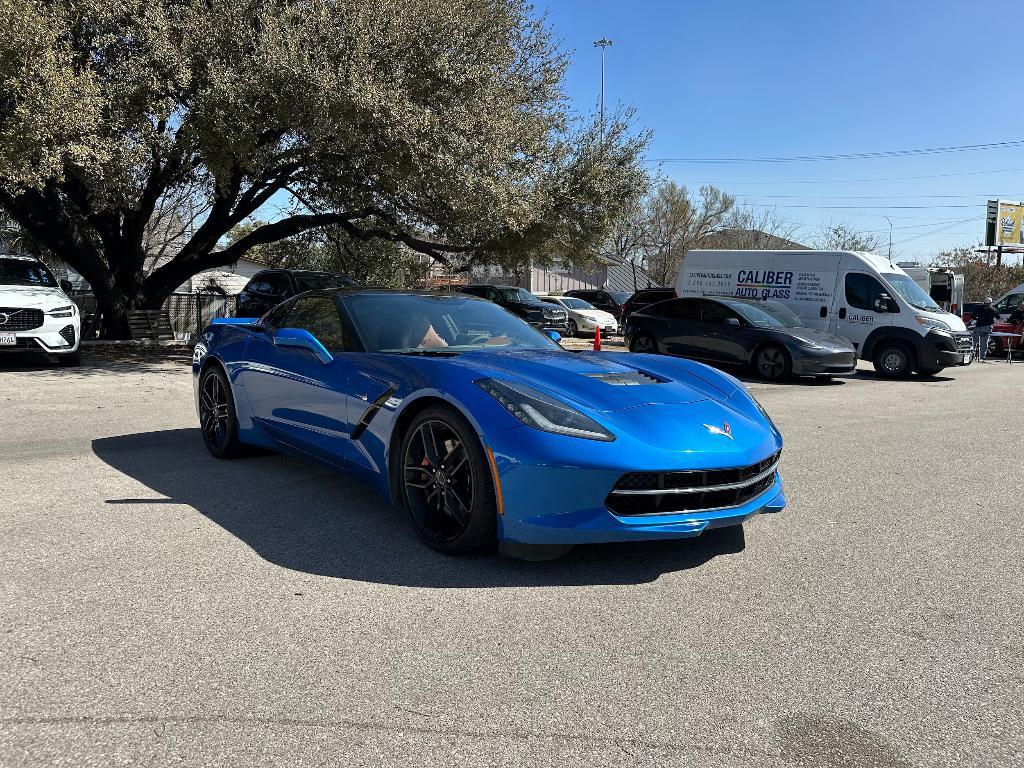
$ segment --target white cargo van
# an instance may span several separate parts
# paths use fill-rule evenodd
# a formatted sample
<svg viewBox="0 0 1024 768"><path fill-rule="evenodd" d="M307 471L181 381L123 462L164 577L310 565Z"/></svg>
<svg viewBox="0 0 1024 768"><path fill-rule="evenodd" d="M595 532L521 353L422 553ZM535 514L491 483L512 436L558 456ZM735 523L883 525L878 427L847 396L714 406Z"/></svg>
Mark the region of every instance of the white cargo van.
<svg viewBox="0 0 1024 768"><path fill-rule="evenodd" d="M678 297L726 295L779 301L794 311L807 326L845 337L854 344L861 359L872 361L879 375L899 378L915 371L927 376L947 367L972 363L972 340L961 318L943 311L913 279L883 256L861 252L794 250L762 251L690 250L678 274L676 290Z"/></svg>
<svg viewBox="0 0 1024 768"><path fill-rule="evenodd" d="M961 315L964 301L964 275L956 273L953 269L944 267L929 267L923 266L918 263L902 262L897 264L944 310L957 315Z"/></svg>

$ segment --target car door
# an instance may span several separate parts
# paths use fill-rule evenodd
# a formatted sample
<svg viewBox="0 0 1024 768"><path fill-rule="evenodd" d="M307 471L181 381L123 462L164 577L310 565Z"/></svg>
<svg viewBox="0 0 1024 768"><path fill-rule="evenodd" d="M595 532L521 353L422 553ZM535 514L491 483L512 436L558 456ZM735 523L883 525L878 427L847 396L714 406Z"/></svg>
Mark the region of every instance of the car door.
<svg viewBox="0 0 1024 768"><path fill-rule="evenodd" d="M701 300L701 322L699 328L699 339L695 339L695 345L704 350L706 358L719 362L733 364L744 364L749 361L752 348L750 325L733 310L720 302L709 300Z"/></svg>
<svg viewBox="0 0 1024 768"><path fill-rule="evenodd" d="M657 322L652 324L653 330L667 353L690 357L697 351L694 346L695 332L700 320L700 307L697 299L685 298L661 303L648 309L639 315L657 318Z"/></svg>
<svg viewBox="0 0 1024 768"><path fill-rule="evenodd" d="M889 312L878 313L875 308L875 301L884 294L888 297L888 292L874 276L864 272L850 271L844 275L837 303L837 310L834 315L829 330L832 334L848 339L859 352L867 338L875 328L884 327L892 324L892 312L899 312L899 307L891 297L888 303Z"/></svg>
<svg viewBox="0 0 1024 768"><path fill-rule="evenodd" d="M320 294L300 298L268 318L266 327L255 335L246 350L242 384L255 420L273 439L284 445L332 463L345 465L359 458L350 438L353 426L352 409L362 413L358 408L350 408L350 388L354 370L351 332L345 328L333 296ZM282 328L307 329L331 354L333 359L325 363L307 349L275 344L275 333Z"/></svg>

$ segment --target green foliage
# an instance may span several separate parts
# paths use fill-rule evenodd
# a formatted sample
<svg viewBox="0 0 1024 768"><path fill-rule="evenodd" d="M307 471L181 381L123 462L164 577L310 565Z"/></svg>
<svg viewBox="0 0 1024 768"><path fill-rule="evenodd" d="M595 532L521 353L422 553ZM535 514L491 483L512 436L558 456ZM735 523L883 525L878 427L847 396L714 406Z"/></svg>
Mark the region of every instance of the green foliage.
<svg viewBox="0 0 1024 768"><path fill-rule="evenodd" d="M525 0L122 0L0 0L0 205L39 241L82 273L110 312L154 304L198 271L231 263L248 250L329 226L342 229L353 249L356 243L392 242L465 270L475 261L521 263L528 258L585 257L600 248L616 218L642 193L647 180L640 159L649 137L633 130L628 112L607 119L604 132L569 113L561 85L567 59ZM147 233L164 231L150 222L165 200L185 200L186 233L153 271L146 272ZM225 248L216 247L231 229L283 199L295 203L287 214L252 229Z"/></svg>
<svg viewBox="0 0 1024 768"><path fill-rule="evenodd" d="M965 287L965 301L974 302L984 301L987 297L998 298L1012 288L1024 283L1024 265L996 266L994 255L976 252L977 246L965 246L940 252L933 260L933 265L953 268L964 275Z"/></svg>

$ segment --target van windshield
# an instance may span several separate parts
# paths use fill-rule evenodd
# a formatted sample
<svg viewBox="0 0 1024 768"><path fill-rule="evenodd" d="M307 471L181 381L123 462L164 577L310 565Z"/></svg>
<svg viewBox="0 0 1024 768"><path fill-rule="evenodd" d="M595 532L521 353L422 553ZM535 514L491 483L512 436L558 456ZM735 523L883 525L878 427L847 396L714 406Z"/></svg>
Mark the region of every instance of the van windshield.
<svg viewBox="0 0 1024 768"><path fill-rule="evenodd" d="M904 274L885 273L881 275L899 296L911 306L921 310L936 311L943 311L939 305L910 277Z"/></svg>

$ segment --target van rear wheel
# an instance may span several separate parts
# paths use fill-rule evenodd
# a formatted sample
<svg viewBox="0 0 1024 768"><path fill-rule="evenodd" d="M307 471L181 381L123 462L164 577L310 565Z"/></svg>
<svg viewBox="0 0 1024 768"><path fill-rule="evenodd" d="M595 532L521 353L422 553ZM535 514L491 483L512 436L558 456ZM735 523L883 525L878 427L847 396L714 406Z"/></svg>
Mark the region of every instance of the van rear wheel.
<svg viewBox="0 0 1024 768"><path fill-rule="evenodd" d="M907 347L900 343L884 343L879 345L874 354L873 363L876 373L887 378L907 378L915 368L913 354Z"/></svg>

